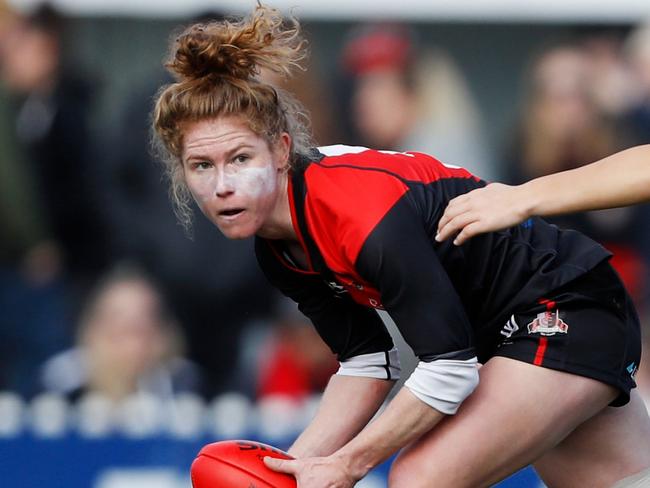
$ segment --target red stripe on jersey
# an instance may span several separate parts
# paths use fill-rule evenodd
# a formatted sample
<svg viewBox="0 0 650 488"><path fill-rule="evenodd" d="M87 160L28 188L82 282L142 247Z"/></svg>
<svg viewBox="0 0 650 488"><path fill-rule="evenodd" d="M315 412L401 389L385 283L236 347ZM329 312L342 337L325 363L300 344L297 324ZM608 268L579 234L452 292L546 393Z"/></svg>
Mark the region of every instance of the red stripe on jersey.
<svg viewBox="0 0 650 488"><path fill-rule="evenodd" d="M543 298L538 300L539 304L546 305L546 307L547 311L551 311L554 307L555 308L556 303L555 301Z"/></svg>
<svg viewBox="0 0 650 488"><path fill-rule="evenodd" d="M305 254L307 261L309 271L313 271L313 264L309 253L305 244L304 239L300 230L298 222L298 218L296 212L292 180L291 178L288 178L288 190L289 206L291 215L292 225L295 233L298 239L299 243ZM280 260L283 262L285 260Z"/></svg>
<svg viewBox="0 0 650 488"><path fill-rule="evenodd" d="M548 339L545 337L541 337L539 341L538 347L535 356L533 365L541 366L542 365L547 346Z"/></svg>

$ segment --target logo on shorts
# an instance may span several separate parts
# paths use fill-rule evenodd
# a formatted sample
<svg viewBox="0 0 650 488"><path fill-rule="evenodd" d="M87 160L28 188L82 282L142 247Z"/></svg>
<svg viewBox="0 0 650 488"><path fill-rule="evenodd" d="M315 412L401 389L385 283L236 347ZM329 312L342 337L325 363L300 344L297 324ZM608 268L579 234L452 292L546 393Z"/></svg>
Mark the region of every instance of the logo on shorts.
<svg viewBox="0 0 650 488"><path fill-rule="evenodd" d="M634 361L628 365L626 369L627 371L634 380L638 368Z"/></svg>
<svg viewBox="0 0 650 488"><path fill-rule="evenodd" d="M506 324L502 329L500 332L500 334L507 338L510 338L519 328L518 324L517 324L514 316L513 314Z"/></svg>
<svg viewBox="0 0 650 488"><path fill-rule="evenodd" d="M551 310L537 314L536 318L531 322L527 326L529 333L538 333L544 336L552 336L558 333L562 333L566 334L568 330L568 326L560 317L559 310L549 311Z"/></svg>

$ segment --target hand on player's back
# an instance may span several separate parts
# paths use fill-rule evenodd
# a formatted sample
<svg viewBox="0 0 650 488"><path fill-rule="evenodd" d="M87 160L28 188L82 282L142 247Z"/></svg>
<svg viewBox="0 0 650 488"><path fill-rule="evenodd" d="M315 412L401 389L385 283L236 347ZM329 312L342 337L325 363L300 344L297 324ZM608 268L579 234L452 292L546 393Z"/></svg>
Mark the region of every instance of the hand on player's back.
<svg viewBox="0 0 650 488"><path fill-rule="evenodd" d="M526 198L522 193L521 187L496 183L492 183L487 186L459 196L451 200L439 222L436 241L441 242L458 233L454 240L454 244L459 245L477 234L499 230L519 224L528 218Z"/></svg>

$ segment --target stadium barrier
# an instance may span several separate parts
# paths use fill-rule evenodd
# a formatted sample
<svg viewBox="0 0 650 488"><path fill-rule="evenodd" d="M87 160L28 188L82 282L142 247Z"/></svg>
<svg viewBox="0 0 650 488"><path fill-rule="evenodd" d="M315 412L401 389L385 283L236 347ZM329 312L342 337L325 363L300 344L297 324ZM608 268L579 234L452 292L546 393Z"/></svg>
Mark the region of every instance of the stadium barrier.
<svg viewBox="0 0 650 488"><path fill-rule="evenodd" d="M224 394L207 403L195 395L183 394L166 401L142 393L115 405L101 396L89 395L72 404L59 395L43 394L27 402L11 392L0 392L0 478L4 486L63 488L190 488L189 467L196 454L204 444L225 439L252 439L286 449L315 413L319 398L315 396L299 403L283 397L270 397L254 403L244 396L234 393ZM527 468L499 484L498 488L538 488L543 486L531 469ZM377 468L358 484L359 488L385 488L390 460Z"/></svg>

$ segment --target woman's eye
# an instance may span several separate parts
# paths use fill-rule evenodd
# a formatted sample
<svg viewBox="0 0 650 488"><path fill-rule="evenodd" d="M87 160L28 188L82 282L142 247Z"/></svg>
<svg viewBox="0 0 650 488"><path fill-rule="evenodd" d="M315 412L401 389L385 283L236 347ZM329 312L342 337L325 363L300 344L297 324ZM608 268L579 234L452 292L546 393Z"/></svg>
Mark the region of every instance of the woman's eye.
<svg viewBox="0 0 650 488"><path fill-rule="evenodd" d="M235 157L234 160L235 163L242 164L246 162L250 159L248 155L244 154L240 154Z"/></svg>
<svg viewBox="0 0 650 488"><path fill-rule="evenodd" d="M206 161L200 161L202 162L197 162L193 164L194 169L201 170L205 170L210 168L212 164Z"/></svg>

